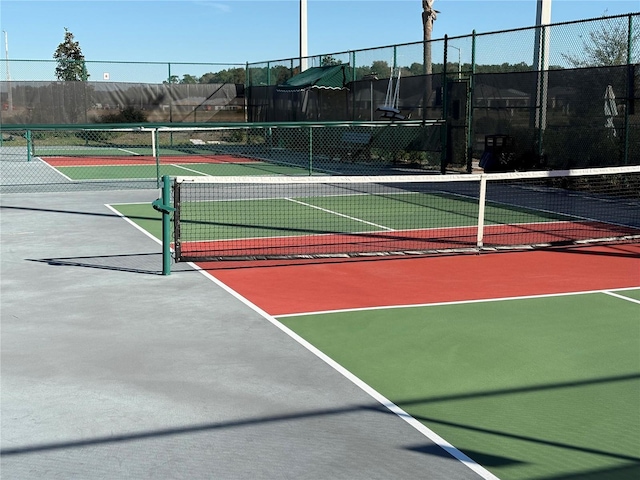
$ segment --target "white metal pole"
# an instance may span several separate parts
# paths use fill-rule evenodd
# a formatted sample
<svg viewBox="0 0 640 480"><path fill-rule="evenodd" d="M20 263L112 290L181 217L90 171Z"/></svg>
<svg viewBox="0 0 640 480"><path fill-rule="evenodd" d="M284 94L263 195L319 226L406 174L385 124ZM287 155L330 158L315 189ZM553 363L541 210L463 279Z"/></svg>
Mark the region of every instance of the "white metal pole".
<svg viewBox="0 0 640 480"><path fill-rule="evenodd" d="M548 76L550 43L548 26L551 22L551 6L552 0L537 0L536 25L536 32L534 50L534 68L538 72L538 86L536 96L536 102L535 127L540 130L546 129L546 112L547 96Z"/></svg>
<svg viewBox="0 0 640 480"><path fill-rule="evenodd" d="M158 156L156 140L157 136L157 128L155 129L151 129L151 136L152 154L153 158L157 160Z"/></svg>
<svg viewBox="0 0 640 480"><path fill-rule="evenodd" d="M300 64L300 68L301 72L306 70L308 67L308 41L307 24L308 20L307 9L307 0L300 0Z"/></svg>
<svg viewBox="0 0 640 480"><path fill-rule="evenodd" d="M486 195L486 191L487 175L482 173L480 181L480 187L478 204L479 206L477 226L477 235L476 246L478 250L482 249L484 245L484 231L485 213Z"/></svg>
<svg viewBox="0 0 640 480"><path fill-rule="evenodd" d="M6 73L7 86L8 90L8 108L9 112L13 111L12 92L11 80L10 73L9 63L8 48L8 35L6 31L3 31L4 35L5 51Z"/></svg>
<svg viewBox="0 0 640 480"><path fill-rule="evenodd" d="M536 27L541 27L549 25L551 22L551 8L552 0L537 0L536 23ZM535 66L543 67L545 62L548 67L548 55L544 55L544 53L548 53L549 43L545 41L545 45L542 45L542 28L536 28L535 59Z"/></svg>

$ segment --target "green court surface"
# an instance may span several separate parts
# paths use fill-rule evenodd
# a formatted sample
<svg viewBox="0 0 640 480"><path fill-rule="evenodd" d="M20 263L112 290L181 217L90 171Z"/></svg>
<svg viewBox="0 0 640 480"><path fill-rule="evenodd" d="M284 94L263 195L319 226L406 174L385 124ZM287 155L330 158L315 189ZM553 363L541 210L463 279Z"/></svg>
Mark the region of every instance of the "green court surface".
<svg viewBox="0 0 640 480"><path fill-rule="evenodd" d="M640 301L640 289L638 290L626 291L625 294L625 296L635 299Z"/></svg>
<svg viewBox="0 0 640 480"><path fill-rule="evenodd" d="M150 156L154 153L150 147L142 147L128 146L120 148L111 146L100 147L76 145L78 146L66 146L62 147L56 146L36 146L34 153L36 156L51 157L64 157L68 156L79 157L98 157L105 156L112 157L136 155L141 155Z"/></svg>
<svg viewBox="0 0 640 480"><path fill-rule="evenodd" d="M243 164L216 164L200 163L178 164L160 164L159 175L179 176L183 175L245 176L250 175L300 175L308 174L307 170L297 167L276 165L265 163L254 162ZM158 175L157 166L153 165L123 165L79 166L56 167L61 173L73 180L102 180L125 179L155 179Z"/></svg>
<svg viewBox="0 0 640 480"><path fill-rule="evenodd" d="M503 480L578 478L640 478L640 305L602 293L555 297L360 311L280 317L281 322ZM616 292L630 298L640 298L640 290Z"/></svg>
<svg viewBox="0 0 640 480"><path fill-rule="evenodd" d="M345 201L346 196L332 197L303 197L292 199L271 199L205 202L182 202L182 240L194 241L307 235L334 231L347 232L382 231L381 226L395 230L423 228L454 227L472 225L477 217L477 206L459 197L446 198L438 195L437 205L432 205L435 195L407 194L376 196L352 195ZM487 224L498 224L511 221L523 223L553 221L560 217L542 212L528 212L512 207L487 206L486 215ZM161 235L160 214L145 204L113 206L159 239ZM398 203L402 203L402 211L397 210Z"/></svg>
<svg viewBox="0 0 640 480"><path fill-rule="evenodd" d="M405 230L427 228L458 227L476 224L478 216L478 201L444 194L402 193L379 195L337 195L322 197L304 197L246 200L239 201L183 202L181 206L183 219L183 239L188 240L197 240L296 235L320 232L366 232L387 230ZM518 207L488 205L485 214L486 224L529 223L563 220L567 218L556 214L529 211ZM215 229L215 238L211 229L202 229L202 223L213 220L220 225Z"/></svg>
<svg viewBox="0 0 640 480"><path fill-rule="evenodd" d="M114 208L124 216L154 237L158 239L162 239L162 214L158 211L152 208L151 203L143 203L139 204L116 204L111 206Z"/></svg>

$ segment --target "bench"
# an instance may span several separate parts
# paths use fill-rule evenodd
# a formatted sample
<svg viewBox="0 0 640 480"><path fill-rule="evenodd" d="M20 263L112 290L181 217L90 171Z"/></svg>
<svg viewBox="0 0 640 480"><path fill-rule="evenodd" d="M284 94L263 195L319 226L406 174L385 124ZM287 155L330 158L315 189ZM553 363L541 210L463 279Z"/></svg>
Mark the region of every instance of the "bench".
<svg viewBox="0 0 640 480"><path fill-rule="evenodd" d="M370 133L362 132L344 132L342 136L340 145L339 147L341 160L345 155L347 160L354 160L360 157L368 160L371 157L370 152L370 147L372 136Z"/></svg>

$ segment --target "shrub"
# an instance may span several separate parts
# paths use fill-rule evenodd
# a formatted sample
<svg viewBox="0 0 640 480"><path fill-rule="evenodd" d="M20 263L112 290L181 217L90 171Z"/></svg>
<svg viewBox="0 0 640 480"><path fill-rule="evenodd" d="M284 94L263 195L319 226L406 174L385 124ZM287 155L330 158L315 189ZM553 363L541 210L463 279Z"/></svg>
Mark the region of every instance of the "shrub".
<svg viewBox="0 0 640 480"><path fill-rule="evenodd" d="M132 107L126 107L118 113L109 114L105 115L100 119L102 123L147 123L147 114L143 111L139 109Z"/></svg>

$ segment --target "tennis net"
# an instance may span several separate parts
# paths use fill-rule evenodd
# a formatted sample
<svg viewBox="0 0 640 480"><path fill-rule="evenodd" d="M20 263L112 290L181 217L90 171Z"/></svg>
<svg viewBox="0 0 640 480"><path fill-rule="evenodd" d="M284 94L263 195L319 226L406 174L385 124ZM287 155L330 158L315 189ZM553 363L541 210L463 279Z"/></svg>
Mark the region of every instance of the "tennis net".
<svg viewBox="0 0 640 480"><path fill-rule="evenodd" d="M577 170L460 175L331 176L261 177L177 177L173 179L173 245L177 262L226 259L291 258L417 254L489 251L606 242L631 242L640 240L640 166Z"/></svg>

